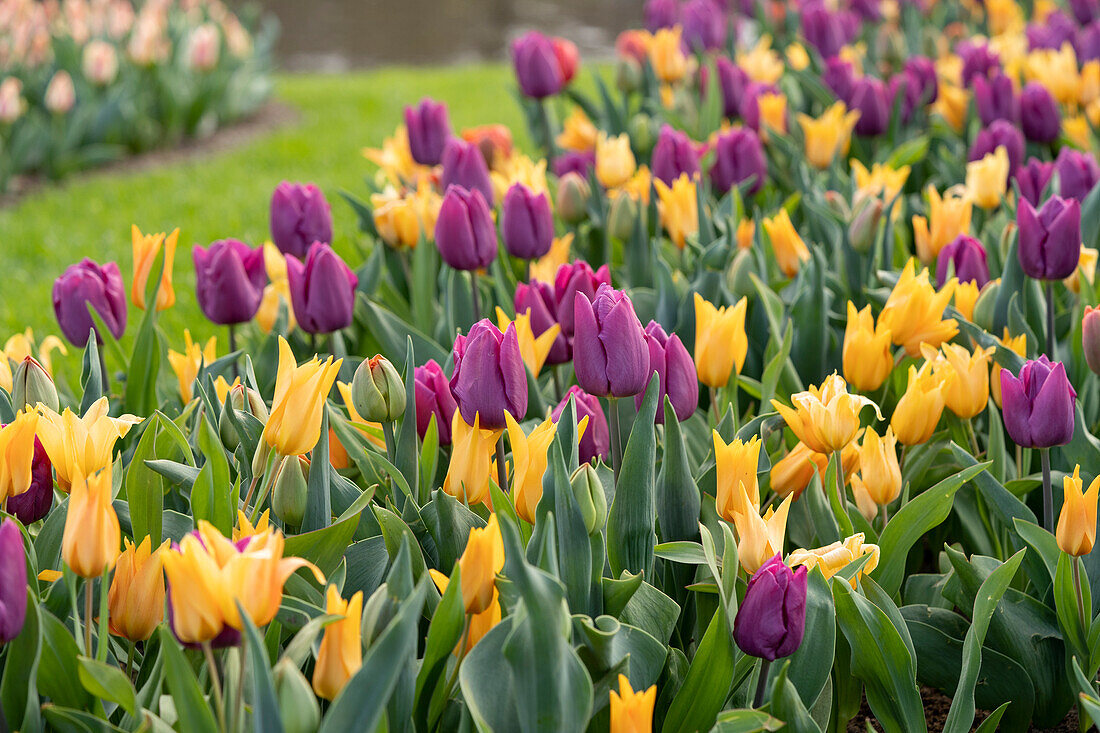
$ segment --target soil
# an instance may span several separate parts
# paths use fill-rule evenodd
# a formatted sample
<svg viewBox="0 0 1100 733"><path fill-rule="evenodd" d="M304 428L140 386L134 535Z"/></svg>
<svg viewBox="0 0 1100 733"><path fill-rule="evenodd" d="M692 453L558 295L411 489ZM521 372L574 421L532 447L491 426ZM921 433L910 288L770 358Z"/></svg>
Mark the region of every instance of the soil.
<svg viewBox="0 0 1100 733"><path fill-rule="evenodd" d="M943 730L951 704L951 698L931 687L921 686L921 694L924 706L928 730L931 733L938 733ZM847 729L849 733L866 733L868 721L874 730L882 731L864 699L861 709L857 716L848 723ZM1048 729L1031 728L1032 731L1046 731L1050 733L1078 733L1078 713L1074 707L1058 726ZM975 724L979 724L988 716L988 711L978 710L975 717Z"/></svg>
<svg viewBox="0 0 1100 733"><path fill-rule="evenodd" d="M63 187L68 184L107 174L124 173L136 173L168 165L185 162L230 150L251 141L259 136L296 123L300 117L298 111L287 105L274 100L270 100L252 115L217 130L208 137L189 139L173 147L153 150L136 155L125 157L98 167L75 173L59 182L40 176L17 177L7 192L0 192L0 209L16 205L25 197L48 187Z"/></svg>

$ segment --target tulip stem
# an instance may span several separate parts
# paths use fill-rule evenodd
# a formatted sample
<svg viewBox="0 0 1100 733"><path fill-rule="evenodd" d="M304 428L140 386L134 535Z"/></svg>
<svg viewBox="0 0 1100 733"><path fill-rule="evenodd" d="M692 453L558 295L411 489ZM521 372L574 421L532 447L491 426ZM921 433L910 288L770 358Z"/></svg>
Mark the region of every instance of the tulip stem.
<svg viewBox="0 0 1100 733"><path fill-rule="evenodd" d="M496 456L498 479L498 484L501 491L507 493L507 469L505 459L504 438L502 432L496 443Z"/></svg>
<svg viewBox="0 0 1100 733"><path fill-rule="evenodd" d="M1046 288L1046 322L1047 330L1046 337L1048 358L1052 361L1056 361L1055 349L1054 326L1054 312L1055 310L1053 281L1048 280L1045 282Z"/></svg>
<svg viewBox="0 0 1100 733"><path fill-rule="evenodd" d="M136 642L130 640L128 648L128 652L125 670L127 678L133 680L132 674L133 670L133 664L135 656Z"/></svg>
<svg viewBox="0 0 1100 733"><path fill-rule="evenodd" d="M227 731L225 708L223 694L221 687L221 682L213 652L209 641L203 641L202 647L208 669L215 702L215 706L218 718L220 730L224 733Z"/></svg>
<svg viewBox="0 0 1100 733"><path fill-rule="evenodd" d="M771 663L768 659L761 659L761 666L757 685L754 698L753 709L758 708L762 705L766 689Z"/></svg>
<svg viewBox="0 0 1100 733"><path fill-rule="evenodd" d="M555 391L555 397L560 401L564 396L561 377L559 369L556 365L550 367L553 382Z"/></svg>
<svg viewBox="0 0 1100 733"><path fill-rule="evenodd" d="M261 477L262 476L256 475L251 478L248 490L247 491L244 502L244 508L247 509Z"/></svg>
<svg viewBox="0 0 1100 733"><path fill-rule="evenodd" d="M618 400L614 397L609 397L610 426L610 432L612 459L614 477L617 481L620 473L622 457L622 450L620 442L620 428L618 410Z"/></svg>
<svg viewBox="0 0 1100 733"><path fill-rule="evenodd" d="M888 520L888 506L884 504L880 508L881 521L882 529L884 530L887 524Z"/></svg>
<svg viewBox="0 0 1100 733"><path fill-rule="evenodd" d="M86 657L92 658L92 634L93 612L93 600L94 578L87 578L85 584L84 632L85 647L84 652Z"/></svg>
<svg viewBox="0 0 1100 733"><path fill-rule="evenodd" d="M229 353L232 354L237 350L236 345L236 328L235 324L228 324L227 328L228 332L228 345ZM237 359L233 359L233 374L234 378L239 378L240 376L239 368Z"/></svg>
<svg viewBox="0 0 1100 733"><path fill-rule="evenodd" d="M980 449L977 440L973 424L972 418L969 418L963 421L974 456L977 460L980 454Z"/></svg>
<svg viewBox="0 0 1100 733"><path fill-rule="evenodd" d="M1052 488L1049 448L1040 448L1042 470L1043 486L1043 502L1044 524L1045 529L1049 532L1054 533L1053 505Z"/></svg>
<svg viewBox="0 0 1100 733"><path fill-rule="evenodd" d="M469 274L470 276L470 288L474 314L473 322L476 323L481 318L481 310L480 297L478 283L478 276L476 270L471 270Z"/></svg>
<svg viewBox="0 0 1100 733"><path fill-rule="evenodd" d="M1088 630L1090 627L1091 619L1087 619L1085 614L1080 573L1080 557L1071 557L1072 576L1079 615L1084 629Z"/></svg>

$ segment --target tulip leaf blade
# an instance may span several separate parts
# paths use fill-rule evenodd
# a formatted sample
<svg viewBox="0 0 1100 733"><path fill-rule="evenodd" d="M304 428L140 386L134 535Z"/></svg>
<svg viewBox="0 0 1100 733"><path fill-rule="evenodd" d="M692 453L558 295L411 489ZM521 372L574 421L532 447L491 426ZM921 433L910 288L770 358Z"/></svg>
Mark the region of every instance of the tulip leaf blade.
<svg viewBox="0 0 1100 733"><path fill-rule="evenodd" d="M791 665L788 671L788 677L806 707L811 707L821 694L828 681L831 669L829 665L820 663L820 660L831 659L835 656L836 642L836 624L833 598L827 582L819 569L815 568L807 576L806 612L803 641L799 647L790 657Z"/></svg>
<svg viewBox="0 0 1100 733"><path fill-rule="evenodd" d="M161 625L160 630L161 642L160 646L161 654L165 660L165 681L170 692L183 729L212 731L217 728L212 709L205 699L194 672L184 656L182 651L166 625Z"/></svg>
<svg viewBox="0 0 1100 733"><path fill-rule="evenodd" d="M129 508L133 538L139 544L144 536L149 536L153 547L159 546L163 533L163 511L164 497L163 478L157 471L148 465L148 461L155 459L156 434L161 422L159 411L146 420L146 424L125 475L125 497Z"/></svg>
<svg viewBox="0 0 1100 733"><path fill-rule="evenodd" d="M238 612L244 626L244 649L246 663L249 669L248 678L251 682L252 729L280 733L284 730L276 696L271 666L262 640L256 627L239 601L236 601Z"/></svg>
<svg viewBox="0 0 1100 733"><path fill-rule="evenodd" d="M94 329L91 329L82 360L81 380L82 396L80 406L80 414L85 414L88 410L104 393L103 385L104 381L104 376Z"/></svg>
<svg viewBox="0 0 1100 733"><path fill-rule="evenodd" d="M1059 554L1054 583L1054 604L1060 627L1066 638L1067 645L1079 658L1087 658L1089 651L1088 635L1089 631L1078 612L1077 599L1072 578L1072 563L1084 564L1082 559L1070 556L1063 552ZM1092 620L1092 602L1091 591L1086 574L1082 581L1082 608L1086 619Z"/></svg>
<svg viewBox="0 0 1100 733"><path fill-rule="evenodd" d="M724 612L719 608L713 615L689 667L682 685L672 701L664 720L663 733L685 733L698 730L709 730L721 709L733 682L735 659L732 637Z"/></svg>
<svg viewBox="0 0 1100 733"><path fill-rule="evenodd" d="M669 398L666 394L663 407L665 418L664 451L661 469L656 481L656 516L663 540L695 540L698 536L698 528L701 505L701 496L698 487L692 477L682 430Z"/></svg>
<svg viewBox="0 0 1100 733"><path fill-rule="evenodd" d="M395 443L395 454L391 460L405 478L411 492L405 497L395 497L396 506L401 510L406 500L416 503L416 498L424 494L419 487L420 482L419 471L419 439L416 428L415 389L415 355L413 342L411 336L406 339L404 383L406 404L406 411L402 417Z"/></svg>
<svg viewBox="0 0 1100 733"><path fill-rule="evenodd" d="M324 529L330 526L332 521L330 462L328 409L323 409L322 414L319 438L311 453L311 469L307 480L305 512L302 521L302 530L306 532Z"/></svg>
<svg viewBox="0 0 1100 733"><path fill-rule="evenodd" d="M624 570L634 573L643 571L646 577L653 576L653 549L656 544L655 470L656 454L655 420L659 391L659 377L654 373L649 381L641 407L632 427L623 458L621 471L617 481L615 498L609 510L607 522L607 554L612 574L617 577Z"/></svg>
<svg viewBox="0 0 1100 733"><path fill-rule="evenodd" d="M794 664L794 659L787 659L782 665L774 683L771 704L771 711L786 723L791 733L821 733L821 729L813 719L808 711L807 706L797 688L789 678L789 674ZM814 666L823 667L827 665L818 663ZM831 659L831 655L827 657L818 657L822 660L827 658Z"/></svg>
<svg viewBox="0 0 1100 733"><path fill-rule="evenodd" d="M425 645L424 657L416 679L414 702L414 713L417 730L431 730L440 712L433 703L439 690L438 684L446 668L446 663L461 640L466 619L461 591L460 568L455 564L447 586L429 624Z"/></svg>
<svg viewBox="0 0 1100 733"><path fill-rule="evenodd" d="M42 633L38 600L30 593L26 593L27 611L23 627L18 636L7 644L7 654L0 678L0 711L12 730L36 731L41 729L41 717L38 695L32 693L35 687L42 647Z"/></svg>
<svg viewBox="0 0 1100 733"><path fill-rule="evenodd" d="M132 716L136 716L138 712L136 694L132 684L123 672L116 666L82 656L77 658L79 679L85 690L98 698L116 703Z"/></svg>
<svg viewBox="0 0 1100 733"><path fill-rule="evenodd" d="M147 415L157 408L156 381L163 355L164 345L156 325L155 295L153 300L148 300L134 343L126 384L124 399L124 407L126 412L138 415ZM161 282L158 275L156 282Z"/></svg>

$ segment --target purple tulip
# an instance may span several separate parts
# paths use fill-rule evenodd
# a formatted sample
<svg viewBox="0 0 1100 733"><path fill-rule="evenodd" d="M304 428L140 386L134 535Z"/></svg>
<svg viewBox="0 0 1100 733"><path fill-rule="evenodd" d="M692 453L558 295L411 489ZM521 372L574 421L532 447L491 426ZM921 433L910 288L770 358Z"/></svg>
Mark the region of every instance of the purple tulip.
<svg viewBox="0 0 1100 733"><path fill-rule="evenodd" d="M424 97L417 107L405 106L404 114L409 144L413 160L422 165L435 166L441 162L445 144L452 136L446 105Z"/></svg>
<svg viewBox="0 0 1100 733"><path fill-rule="evenodd" d="M1001 370L1002 409L1005 426L1012 440L1021 447L1044 448L1067 444L1072 440L1074 431L1076 393L1069 381L1063 363L1050 361L1045 354L1036 359L1025 362L1018 377L1014 376L1006 369Z"/></svg>
<svg viewBox="0 0 1100 733"><path fill-rule="evenodd" d="M452 420L457 404L451 390L449 380L438 363L434 359L421 366L415 367L414 372L415 403L418 434L422 440L427 432L431 417L435 415L439 445L450 445L452 440L451 430Z"/></svg>
<svg viewBox="0 0 1100 733"><path fill-rule="evenodd" d="M746 88L741 100L739 111L744 124L754 130L759 132L761 123L758 98L764 94L773 94L778 93L778 88L770 84L751 82Z"/></svg>
<svg viewBox="0 0 1100 733"><path fill-rule="evenodd" d="M654 176L669 186L685 172L692 179L699 171L699 157L694 143L685 133L665 124L661 128L657 141L652 154L651 169Z"/></svg>
<svg viewBox="0 0 1100 733"><path fill-rule="evenodd" d="M502 429L506 423L504 413L508 412L519 422L526 416L528 401L528 388L526 370L521 355L514 322L503 334L489 319L483 319L472 326L468 334L457 336L453 348L454 370L450 380L450 387L464 421L472 426L476 415L480 415L480 427L488 429Z"/></svg>
<svg viewBox="0 0 1100 733"><path fill-rule="evenodd" d="M494 201L493 187L484 155L476 144L452 137L445 145L442 160L443 168L440 183L442 190L447 191L452 185L481 193L487 203L491 206Z"/></svg>
<svg viewBox="0 0 1100 733"><path fill-rule="evenodd" d="M561 153L553 159L552 168L554 173L559 179L571 172L576 173L586 180L589 178L590 172L595 167L595 154L593 150L587 151L577 151L569 150Z"/></svg>
<svg viewBox="0 0 1100 733"><path fill-rule="evenodd" d="M43 518L48 514L53 502L53 485L52 464L40 440L36 436L32 460L31 483L26 492L8 498L7 511L15 516L25 527Z"/></svg>
<svg viewBox="0 0 1100 733"><path fill-rule="evenodd" d="M903 73L910 81L914 88L919 91L918 97L920 105L926 105L934 103L938 96L938 81L934 63L930 58L923 56L913 56L906 61L903 68Z"/></svg>
<svg viewBox="0 0 1100 733"><path fill-rule="evenodd" d="M981 160L986 155L994 152L999 147L1005 148L1009 161L1009 169L1014 170L1023 163L1025 151L1025 143L1023 134L1012 123L1000 118L978 132L967 156L969 161Z"/></svg>
<svg viewBox="0 0 1100 733"><path fill-rule="evenodd" d="M1020 110L1021 126L1025 135L1029 141L1044 143L1057 139L1061 126L1060 114L1056 101L1044 85L1039 82L1029 82L1022 90L1020 101Z"/></svg>
<svg viewBox="0 0 1100 733"><path fill-rule="evenodd" d="M1017 183L1021 196L1033 206L1039 206L1045 190L1053 175L1055 166L1053 162L1046 162L1033 157L1028 159L1026 164L1015 169L1013 176Z"/></svg>
<svg viewBox="0 0 1100 733"><path fill-rule="evenodd" d="M490 208L480 191L471 191L453 184L447 190L442 202L435 229L435 242L443 260L452 268L469 271L487 267L496 258L498 250L497 237Z"/></svg>
<svg viewBox="0 0 1100 733"><path fill-rule="evenodd" d="M1089 24L1096 20L1100 17L1100 0L1068 0L1068 5L1079 25L1084 26Z"/></svg>
<svg viewBox="0 0 1100 733"><path fill-rule="evenodd" d="M6 518L0 525L0 643L7 643L18 637L23 629L28 602L26 560L22 534L17 522Z"/></svg>
<svg viewBox="0 0 1100 733"><path fill-rule="evenodd" d="M974 282L980 290L990 279L985 249L977 239L966 234L961 234L941 249L937 261L937 287L942 288L946 282L949 269L953 265L955 275L959 282Z"/></svg>
<svg viewBox="0 0 1100 733"><path fill-rule="evenodd" d="M574 334L574 301L577 293L582 293L591 300L600 286L605 284L610 285L610 271L606 264L594 272L589 264L580 259L571 263L563 264L556 274L554 286L554 298L558 320L567 339L571 341Z"/></svg>
<svg viewBox="0 0 1100 733"><path fill-rule="evenodd" d="M683 41L691 50L709 50L720 49L725 45L728 31L728 23L724 10L713 0L689 0L683 8L681 22L683 30Z"/></svg>
<svg viewBox="0 0 1100 733"><path fill-rule="evenodd" d="M1076 32L1073 44L1080 64L1084 64L1091 61L1100 59L1100 20L1095 20L1083 26Z"/></svg>
<svg viewBox="0 0 1100 733"><path fill-rule="evenodd" d="M997 72L1001 70L999 55L986 43L976 43L968 40L957 44L956 53L963 59L962 78L963 84L968 87L977 76L991 76L993 72Z"/></svg>
<svg viewBox="0 0 1100 733"><path fill-rule="evenodd" d="M508 190L503 199L501 216L504 245L509 254L521 259L530 260L538 258L548 253L553 242L554 230L554 221L547 193L535 193L521 183L515 183Z"/></svg>
<svg viewBox="0 0 1100 733"><path fill-rule="evenodd" d="M540 336L547 330L558 323L553 287L549 284L538 280L533 280L528 283L519 283L516 288L514 299L514 308L517 315L529 311L532 331L536 338ZM563 328L561 328L548 353L546 362L551 365L564 363L571 360L571 347Z"/></svg>
<svg viewBox="0 0 1100 733"><path fill-rule="evenodd" d="M325 334L347 327L352 322L358 278L329 245L316 241L309 249L304 264L292 256L286 259L288 283L294 314L299 326L305 331L312 334Z"/></svg>
<svg viewBox="0 0 1100 733"><path fill-rule="evenodd" d="M893 111L899 94L903 96L899 108L900 120L902 124L908 124L914 112L920 106L921 96L921 91L918 80L907 74L902 73L893 75L890 80L887 88L888 106Z"/></svg>
<svg viewBox="0 0 1100 733"><path fill-rule="evenodd" d="M1038 212L1025 200L1020 201L1017 214L1019 260L1024 271L1030 277L1041 280L1060 280L1070 276L1078 268L1081 246L1081 216L1080 203L1076 200L1054 196L1046 201Z"/></svg>
<svg viewBox="0 0 1100 733"><path fill-rule="evenodd" d="M677 0L648 0L644 7L645 26L650 33L655 33L659 30L676 26L679 22L679 4Z"/></svg>
<svg viewBox="0 0 1100 733"><path fill-rule="evenodd" d="M855 132L860 135L867 136L875 136L883 134L889 128L891 108L888 98L886 86L881 80L869 75L853 80L849 107L860 112L860 116L855 125Z"/></svg>
<svg viewBox="0 0 1100 733"><path fill-rule="evenodd" d="M1055 162L1055 171L1058 175L1059 181L1059 192L1062 197L1084 201L1100 179L1100 167L1092 153L1078 151L1067 146L1062 148Z"/></svg>
<svg viewBox="0 0 1100 733"><path fill-rule="evenodd" d="M747 654L770 661L791 655L799 648L804 634L807 587L807 569L803 564L793 571L783 561L781 555L777 554L763 564L749 580L744 598L738 609L734 626L734 639L739 648Z"/></svg>
<svg viewBox="0 0 1100 733"><path fill-rule="evenodd" d="M600 286L591 300L583 293L577 291L574 302L574 365L578 384L589 393L599 396L619 398L633 396L644 390L652 373L645 333L627 295L605 284Z"/></svg>
<svg viewBox="0 0 1100 733"><path fill-rule="evenodd" d="M882 17L881 0L851 0L850 5L851 9L865 21L879 21Z"/></svg>
<svg viewBox="0 0 1100 733"><path fill-rule="evenodd" d="M263 247L252 249L238 239L216 240L207 249L195 244L192 251L196 277L197 300L203 312L213 323L221 325L238 324L250 321L255 315L261 302L266 279Z"/></svg>
<svg viewBox="0 0 1100 733"><path fill-rule="evenodd" d="M524 95L536 99L540 99L557 94L565 86L566 76L551 38L535 31L529 31L512 43L511 50L514 68L520 88Z"/></svg>
<svg viewBox="0 0 1100 733"><path fill-rule="evenodd" d="M572 397L575 403L576 416L578 423L585 417L589 417L586 429L579 441L579 462L588 463L597 457L607 460L610 456L610 434L608 421L597 397L587 393L578 386L572 385L551 413L552 421L557 422Z"/></svg>
<svg viewBox="0 0 1100 733"><path fill-rule="evenodd" d="M54 311L63 334L73 345L83 348L87 343L91 329L96 328L97 342L102 342L102 337L94 323L88 309L95 310L115 339L120 338L125 330L127 315L126 293L118 266L113 262L100 266L88 257L69 267L55 281L52 294Z"/></svg>
<svg viewBox="0 0 1100 733"><path fill-rule="evenodd" d="M815 2L803 7L801 15L801 26L803 35L808 43L818 50L822 58L829 58L837 55L845 44L850 40L844 23L839 13L831 11L822 2Z"/></svg>
<svg viewBox="0 0 1100 733"><path fill-rule="evenodd" d="M1028 43L1029 51L1044 49L1059 50L1065 42L1072 43L1078 26L1066 14L1059 10L1053 10L1046 18L1042 24L1031 23L1027 26L1025 33Z"/></svg>
<svg viewBox="0 0 1100 733"><path fill-rule="evenodd" d="M316 242L331 244L333 236L333 224L330 206L320 189L314 184L302 184L283 181L273 191L270 208L270 228L273 242L282 253L293 255L300 259L304 257L312 244Z"/></svg>
<svg viewBox="0 0 1100 733"><path fill-rule="evenodd" d="M739 66L730 59L724 56L719 56L716 60L716 70L723 101L723 113L725 117L736 117L739 113L741 100L750 81L748 74Z"/></svg>
<svg viewBox="0 0 1100 733"><path fill-rule="evenodd" d="M1011 79L1005 74L998 72L991 77L979 76L974 79L973 86L975 103L983 126L988 126L997 120L1005 120L1011 123L1018 123L1020 118L1020 98L1013 86Z"/></svg>
<svg viewBox="0 0 1100 733"><path fill-rule="evenodd" d="M734 186L753 179L747 193L751 196L760 190L767 176L767 164L762 145L757 134L749 128L733 128L717 136L714 147L715 157L709 173L716 192L726 192Z"/></svg>
<svg viewBox="0 0 1100 733"><path fill-rule="evenodd" d="M835 94L837 98L850 106L850 102L854 83L856 78L853 66L850 62L838 56L834 56L825 61L825 67L822 74L822 82Z"/></svg>
<svg viewBox="0 0 1100 733"><path fill-rule="evenodd" d="M645 329L646 341L648 347L650 370L657 372L659 379L658 407L655 418L658 424L664 424L664 401L667 394L672 404L675 415L681 422L692 416L698 406L699 388L695 365L691 356L677 335L669 336L656 321L650 321ZM635 407L640 409L644 396L641 392L635 396Z"/></svg>

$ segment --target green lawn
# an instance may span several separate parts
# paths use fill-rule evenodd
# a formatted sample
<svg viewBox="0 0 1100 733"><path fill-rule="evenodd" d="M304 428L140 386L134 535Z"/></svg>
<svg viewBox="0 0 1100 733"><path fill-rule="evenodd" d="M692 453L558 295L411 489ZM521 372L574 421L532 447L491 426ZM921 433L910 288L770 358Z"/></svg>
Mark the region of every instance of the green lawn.
<svg viewBox="0 0 1100 733"><path fill-rule="evenodd" d="M198 337L216 332L202 316L195 298L190 246L232 236L256 244L268 238L268 203L272 189L283 179L317 182L333 205L336 249L345 256L354 252L353 239L358 236L355 213L338 195L341 189L364 195L363 177L374 168L360 155L362 147L379 145L401 120L402 107L427 95L449 102L452 124L457 128L499 121L518 131L522 128L521 112L510 91L513 85L510 69L495 64L441 69L390 69L336 76L288 75L278 78L277 98L301 111L299 123L256 139L236 149L145 172L92 173L24 199L19 205L0 210L0 256L7 284L0 299L0 344L9 334L31 326L40 339L45 333L58 333L51 302L52 282L68 265L87 255L100 262L117 260L128 283L131 273L130 226L135 223L144 231L168 231L178 226L181 232L174 273L177 304L162 315L161 324L171 344L179 349L185 325ZM126 343L133 335L139 315L131 310Z"/></svg>

